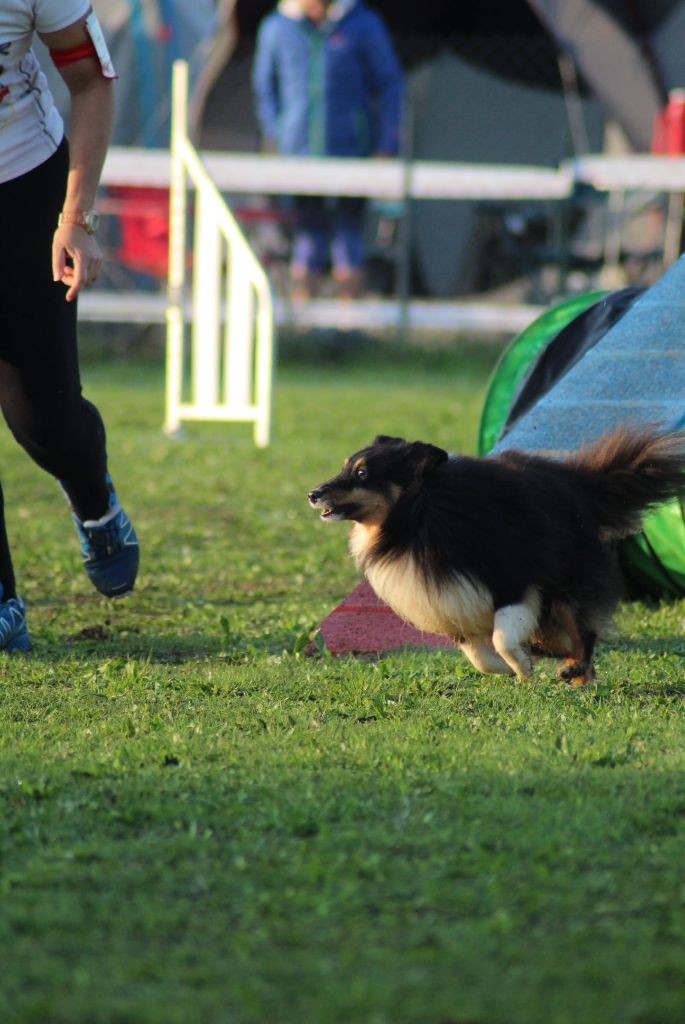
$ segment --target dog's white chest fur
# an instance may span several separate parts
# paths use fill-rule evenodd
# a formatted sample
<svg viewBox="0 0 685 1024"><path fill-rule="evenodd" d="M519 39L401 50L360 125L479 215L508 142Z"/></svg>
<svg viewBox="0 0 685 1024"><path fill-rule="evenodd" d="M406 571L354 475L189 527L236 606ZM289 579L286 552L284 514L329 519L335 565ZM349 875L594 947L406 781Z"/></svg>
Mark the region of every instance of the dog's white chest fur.
<svg viewBox="0 0 685 1024"><path fill-rule="evenodd" d="M444 635L454 638L490 635L493 627L494 611L492 597L486 588L456 575L449 582L439 586L429 583L418 569L413 558L406 555L378 563L368 560L368 553L376 538L375 530L356 523L350 535L350 551L357 564L362 568L375 592L398 615L419 629Z"/></svg>

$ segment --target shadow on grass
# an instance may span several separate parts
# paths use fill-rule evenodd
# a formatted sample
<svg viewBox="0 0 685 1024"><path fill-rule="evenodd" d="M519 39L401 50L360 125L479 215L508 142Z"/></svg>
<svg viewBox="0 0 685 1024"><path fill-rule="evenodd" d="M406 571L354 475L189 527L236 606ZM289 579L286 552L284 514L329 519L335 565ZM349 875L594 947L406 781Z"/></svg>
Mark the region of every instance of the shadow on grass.
<svg viewBox="0 0 685 1024"><path fill-rule="evenodd" d="M457 345L453 336L436 335L430 338L405 340L392 336L370 335L358 330L350 330L315 328L308 331L284 331L279 336L279 362L293 366L324 365L376 367L407 367L430 373L460 370L490 372L506 339L501 334L475 341L465 336L459 337Z"/></svg>
<svg viewBox="0 0 685 1024"><path fill-rule="evenodd" d="M324 760L315 754L300 759L259 732L238 757L215 767L202 766L191 743L184 749L167 736L131 740L130 765L56 763L51 777L23 766L21 789L14 785L9 821L18 851L8 864L6 983L24 1020L176 1022L208 1020L270 1021L396 1021L402 1024L444 1024L448 1021L545 1022L635 1020L634 1005L648 1006L651 1021L675 1021L667 994L685 983L683 936L673 918L681 883L685 812L680 772L616 770L608 759L595 760L593 772L568 771L568 753L523 772L473 765L461 772L453 760L453 740L395 761L388 741ZM64 977L79 976L79 990L65 992ZM103 934L107 936L108 971L102 971ZM42 997L50 1009L40 1017L35 1001Z"/></svg>
<svg viewBox="0 0 685 1024"><path fill-rule="evenodd" d="M226 663L243 663L252 659L261 659L276 655L301 653L313 630L298 628L282 629L257 637L228 634L223 637L219 634L206 632L183 636L139 634L131 628L120 630L101 624L85 627L60 639L34 639L33 653L27 656L49 657L50 661L99 658L139 659L155 664L176 664L216 660Z"/></svg>
<svg viewBox="0 0 685 1024"><path fill-rule="evenodd" d="M604 650L618 652L634 652L646 655L666 656L673 655L680 657L685 657L685 640L683 636L672 635L663 637L651 637L647 636L636 638L618 636L603 642L602 646Z"/></svg>
<svg viewBox="0 0 685 1024"><path fill-rule="evenodd" d="M215 659L224 663L242 663L285 654L305 656L309 658L334 657L317 642L318 624L275 628L258 636L249 636L227 629L223 635L217 629L188 633L186 626L184 634L163 633L152 636L149 630L139 633L135 626L117 627L106 622L86 626L60 639L36 640L34 650L36 654L56 658L115 658L144 659L154 664L190 663ZM632 638L616 637L602 644L601 651L614 654L629 653L641 655L646 658L685 657L685 641L681 636ZM434 649L428 647L424 650L409 647L377 652L348 652L341 657L372 664L389 656L430 654ZM685 694L685 679L681 684L650 688L640 687L641 692ZM555 659L542 659L538 664L549 673L554 674ZM467 663L456 650L449 652L467 667Z"/></svg>

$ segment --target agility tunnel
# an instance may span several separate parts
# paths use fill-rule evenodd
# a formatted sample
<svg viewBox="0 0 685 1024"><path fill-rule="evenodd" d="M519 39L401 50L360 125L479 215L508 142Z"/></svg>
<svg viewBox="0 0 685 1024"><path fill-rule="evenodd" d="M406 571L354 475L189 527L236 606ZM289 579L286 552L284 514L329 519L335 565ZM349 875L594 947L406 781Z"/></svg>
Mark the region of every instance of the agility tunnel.
<svg viewBox="0 0 685 1024"><path fill-rule="evenodd" d="M566 299L544 313L515 338L502 355L492 375L481 415L478 437L479 455L515 448L557 456L570 453L621 423L644 424L660 423L667 429L685 429L685 256L649 289L630 288L611 293L596 291ZM619 555L634 596L685 597L685 522L682 503L675 501L661 506L645 520L643 534L622 543ZM453 647L448 639L420 632L402 621L376 597L366 580L323 620L319 628L325 646L331 653L383 652L398 647Z"/></svg>
<svg viewBox="0 0 685 1024"><path fill-rule="evenodd" d="M566 299L540 316L510 343L495 368L486 395L478 432L479 455L515 447L557 456L575 450L620 423L645 424L657 422L672 430L685 427L685 256L649 289L629 288L614 293L592 292ZM620 560L632 594L659 597L685 597L685 520L682 502L673 500L648 515L641 534L621 544Z"/></svg>

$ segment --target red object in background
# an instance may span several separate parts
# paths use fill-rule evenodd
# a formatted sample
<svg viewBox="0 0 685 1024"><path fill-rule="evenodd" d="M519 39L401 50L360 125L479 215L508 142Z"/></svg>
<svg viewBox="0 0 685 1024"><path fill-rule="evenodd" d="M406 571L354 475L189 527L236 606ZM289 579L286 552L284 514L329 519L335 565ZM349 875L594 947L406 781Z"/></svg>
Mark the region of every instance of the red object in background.
<svg viewBox="0 0 685 1024"><path fill-rule="evenodd" d="M674 89L669 92L669 99L667 105L655 120L652 142L652 153L662 155L685 155L685 89Z"/></svg>
<svg viewBox="0 0 685 1024"><path fill-rule="evenodd" d="M124 266L133 271L144 273L161 279L166 278L168 267L169 223L169 189L137 186L111 186L98 205L100 212L117 216L119 225L120 241L116 256ZM270 222L288 225L292 215L275 207L258 208L251 205L234 208L234 215L239 222ZM187 268L192 265L192 252L187 254Z"/></svg>
<svg viewBox="0 0 685 1024"><path fill-rule="evenodd" d="M117 257L129 269L161 278L166 278L168 263L169 225L169 189L132 186L114 186L108 189L108 197L113 201L111 206L118 216L121 236Z"/></svg>
<svg viewBox="0 0 685 1024"><path fill-rule="evenodd" d="M326 648L333 654L379 653L403 647L455 649L455 645L446 637L419 631L397 617L394 612L377 597L368 582L363 581L319 624Z"/></svg>

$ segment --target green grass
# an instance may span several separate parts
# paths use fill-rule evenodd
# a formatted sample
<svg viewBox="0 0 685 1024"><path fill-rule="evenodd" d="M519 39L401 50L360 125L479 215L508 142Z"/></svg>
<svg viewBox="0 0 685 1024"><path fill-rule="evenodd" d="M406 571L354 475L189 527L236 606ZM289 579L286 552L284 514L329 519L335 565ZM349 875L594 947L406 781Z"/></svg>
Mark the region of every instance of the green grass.
<svg viewBox="0 0 685 1024"><path fill-rule="evenodd" d="M44 1024L560 1024L679 1024L685 1017L685 678L684 604L622 606L619 635L598 652L599 683L583 691L569 689L543 664L530 684L477 675L457 654L401 652L375 660L302 655L312 628L356 582L342 525L322 524L307 506L305 493L379 430L473 450L484 384L496 352L462 345L453 353L385 357L368 352L316 365L300 357L279 369L273 447L258 453L245 426L196 426L180 444L162 436L162 367L140 361L88 362L83 379L107 420L113 476L143 541L142 573L135 594L116 604L97 597L80 570L75 537L59 492L2 433L0 460L21 588L27 599L35 650L30 656L2 657L0 667L0 1020Z"/></svg>

